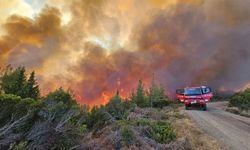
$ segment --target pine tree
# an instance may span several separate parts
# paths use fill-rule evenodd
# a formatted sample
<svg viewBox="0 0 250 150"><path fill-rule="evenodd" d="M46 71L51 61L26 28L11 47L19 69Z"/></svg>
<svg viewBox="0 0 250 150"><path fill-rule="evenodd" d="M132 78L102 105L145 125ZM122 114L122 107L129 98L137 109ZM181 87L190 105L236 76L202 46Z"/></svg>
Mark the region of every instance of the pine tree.
<svg viewBox="0 0 250 150"><path fill-rule="evenodd" d="M167 105L168 103L167 98L164 91L165 91L163 87L164 86L159 86L155 83L154 78L153 78L151 82L150 88L149 89L149 93L150 107L159 107L161 108Z"/></svg>
<svg viewBox="0 0 250 150"><path fill-rule="evenodd" d="M39 87L35 79L35 72L33 71L30 75L29 79L27 81L26 85L24 87L23 91L25 92L24 97L28 97L36 99L40 96Z"/></svg>
<svg viewBox="0 0 250 150"><path fill-rule="evenodd" d="M25 68L23 67L19 67L13 71L9 69L7 69L0 79L1 80L0 85L1 83L1 89L4 93L9 94L13 94L19 96L23 98L27 98L28 97L36 99L40 96L39 87L35 79L35 72L32 72L30 75L29 79L27 80L25 72L26 72Z"/></svg>
<svg viewBox="0 0 250 150"><path fill-rule="evenodd" d="M141 80L139 80L136 93L135 98L135 104L136 102L137 106L142 107L147 107L148 105L147 98L146 100L145 92L143 84Z"/></svg>
<svg viewBox="0 0 250 150"><path fill-rule="evenodd" d="M26 79L25 72L25 68L23 67L19 67L15 70L10 72L5 72L1 79L1 87L3 91L7 94L14 94L20 96L22 95L22 88L24 87Z"/></svg>
<svg viewBox="0 0 250 150"><path fill-rule="evenodd" d="M156 101L157 97L157 88L158 88L156 84L155 85L154 76L153 74L153 80L152 78L150 89L149 87L149 92L148 96L149 94L150 107L152 107L154 101Z"/></svg>
<svg viewBox="0 0 250 150"><path fill-rule="evenodd" d="M109 102L106 106L106 109L114 118L118 119L122 119L123 116L126 110L125 109L123 106L122 98L119 96L119 92L117 89L116 95L115 95L111 98Z"/></svg>

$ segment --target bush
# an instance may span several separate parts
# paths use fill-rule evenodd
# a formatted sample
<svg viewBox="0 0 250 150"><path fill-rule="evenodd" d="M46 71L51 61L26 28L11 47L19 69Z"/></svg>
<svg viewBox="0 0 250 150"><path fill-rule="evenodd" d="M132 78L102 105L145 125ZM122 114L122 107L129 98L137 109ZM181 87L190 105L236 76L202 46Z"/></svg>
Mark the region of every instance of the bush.
<svg viewBox="0 0 250 150"><path fill-rule="evenodd" d="M113 96L110 101L109 101L105 107L106 111L116 119L119 120L123 119L127 117L129 111L134 108L133 102L132 104L130 101L126 100L125 101L121 99L119 95L118 94L114 96Z"/></svg>
<svg viewBox="0 0 250 150"><path fill-rule="evenodd" d="M135 143L135 137L133 132L130 126L124 126L121 130L121 136L123 143L124 141L126 145L131 145Z"/></svg>
<svg viewBox="0 0 250 150"><path fill-rule="evenodd" d="M38 107L40 104L40 102L36 100L29 98L22 99L21 97L15 95L9 94L1 94L0 97L0 127L8 122L11 118L16 120L17 119L25 115L29 111L38 109Z"/></svg>
<svg viewBox="0 0 250 150"><path fill-rule="evenodd" d="M124 106L123 105L122 99L118 96L120 95L116 95L112 97L106 106L106 108L107 112L111 114L115 119L119 119L118 120L123 118L125 114L126 110Z"/></svg>
<svg viewBox="0 0 250 150"><path fill-rule="evenodd" d="M158 108L163 108L165 106L169 105L169 101L168 103L167 99L160 99L156 101L154 101L152 102L152 106Z"/></svg>
<svg viewBox="0 0 250 150"><path fill-rule="evenodd" d="M4 93L9 94L13 94L23 97L21 98L26 98L28 97L36 99L39 98L40 94L39 87L36 81L35 76L35 72L32 72L29 77L29 78L27 77L25 68L23 67L19 67L14 70L10 69L12 68L7 67L5 71L1 77L0 78L0 86Z"/></svg>
<svg viewBox="0 0 250 150"><path fill-rule="evenodd" d="M154 82L153 80L149 89L149 99L151 103L151 106L154 107L159 108L163 108L163 107L168 105L169 104L169 100L167 96L166 96L164 92L164 88L161 86L156 85Z"/></svg>
<svg viewBox="0 0 250 150"><path fill-rule="evenodd" d="M131 101L137 105L138 106L143 108L144 107L148 107L149 105L148 97L146 96L144 86L141 80L139 80L137 88L136 93L132 93L131 97Z"/></svg>
<svg viewBox="0 0 250 150"><path fill-rule="evenodd" d="M11 144L9 150L26 150L26 147L28 142L26 141L22 141L17 144L13 143L15 144Z"/></svg>
<svg viewBox="0 0 250 150"><path fill-rule="evenodd" d="M163 86L160 86L154 83L154 80L152 80L152 82L148 90L146 89L145 91L144 86L141 80L139 80L137 88L136 93L132 93L130 99L131 97L131 101L141 108L146 107L151 107L162 108L165 106L169 105L169 99L165 94Z"/></svg>
<svg viewBox="0 0 250 150"><path fill-rule="evenodd" d="M106 111L104 106L99 106L101 107L94 106L90 112L89 113L87 123L87 127L91 129L97 130L102 128L109 123L110 120L112 120L111 116L106 112L108 111Z"/></svg>
<svg viewBox="0 0 250 150"><path fill-rule="evenodd" d="M144 118L137 120L136 123L137 126L143 126L150 125L152 121L148 119Z"/></svg>
<svg viewBox="0 0 250 150"><path fill-rule="evenodd" d="M74 104L76 104L76 102L68 91L65 91L61 88L60 88L55 91L50 93L46 96L45 101L49 101L62 102L62 103L67 105L70 106Z"/></svg>
<svg viewBox="0 0 250 150"><path fill-rule="evenodd" d="M83 122L77 121L77 118L80 118L79 114L82 114L83 110L75 101L72 97L69 92L65 92L63 89L59 89L54 92L50 93L42 102L42 106L37 115L36 123L33 123L32 128L27 132L26 140L29 141L27 150L28 149L68 149L73 146L79 144L80 140L86 131L86 125L84 126Z"/></svg>
<svg viewBox="0 0 250 150"><path fill-rule="evenodd" d="M87 125L84 124L80 126L79 128L79 132L82 136L83 135L87 132Z"/></svg>
<svg viewBox="0 0 250 150"><path fill-rule="evenodd" d="M242 110L249 110L250 108L250 89L245 89L247 90L237 93L230 97L230 101L229 102L231 106L237 107Z"/></svg>
<svg viewBox="0 0 250 150"><path fill-rule="evenodd" d="M159 143L168 143L176 138L175 132L174 131L170 125L169 123L161 121L158 121L158 122L151 124L149 131L149 135L148 136L152 138Z"/></svg>
<svg viewBox="0 0 250 150"><path fill-rule="evenodd" d="M155 121L147 119L139 119L136 123L137 126L146 126L145 132L146 136L155 140L156 142L161 143L168 143L176 138L176 137L175 133L173 129L169 123L164 121Z"/></svg>

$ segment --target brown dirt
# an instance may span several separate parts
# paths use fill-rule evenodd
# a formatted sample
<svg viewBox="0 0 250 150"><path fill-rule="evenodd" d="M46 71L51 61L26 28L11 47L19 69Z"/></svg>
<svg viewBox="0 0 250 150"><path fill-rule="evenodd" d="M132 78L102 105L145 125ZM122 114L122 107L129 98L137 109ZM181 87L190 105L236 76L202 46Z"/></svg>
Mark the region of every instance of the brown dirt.
<svg viewBox="0 0 250 150"><path fill-rule="evenodd" d="M180 116L179 119L174 120L173 125L175 128L177 133L177 137L186 137L190 143L193 150L220 150L222 149L219 143L212 137L207 134L200 128L197 125L191 118L184 113L183 109L182 107L179 113Z"/></svg>
<svg viewBox="0 0 250 150"><path fill-rule="evenodd" d="M193 110L188 110L184 112L187 114L192 118L197 125L198 126L202 128L204 132L213 137L219 142L223 149L228 150L249 150L250 148L250 141L249 143L250 135L250 118L245 117L224 111L227 107L227 102L214 102L212 103L208 103L207 106L207 111Z"/></svg>

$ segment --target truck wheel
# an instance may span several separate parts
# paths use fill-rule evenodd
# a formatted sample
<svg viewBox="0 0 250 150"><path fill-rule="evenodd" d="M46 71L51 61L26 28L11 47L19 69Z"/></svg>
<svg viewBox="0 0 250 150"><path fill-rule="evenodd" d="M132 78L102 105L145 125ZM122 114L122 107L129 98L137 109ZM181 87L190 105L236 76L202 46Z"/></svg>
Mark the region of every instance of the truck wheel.
<svg viewBox="0 0 250 150"><path fill-rule="evenodd" d="M185 109L188 110L189 110L189 106L187 105L185 105Z"/></svg>
<svg viewBox="0 0 250 150"><path fill-rule="evenodd" d="M202 110L205 111L207 110L207 108L206 104L203 104L202 106Z"/></svg>

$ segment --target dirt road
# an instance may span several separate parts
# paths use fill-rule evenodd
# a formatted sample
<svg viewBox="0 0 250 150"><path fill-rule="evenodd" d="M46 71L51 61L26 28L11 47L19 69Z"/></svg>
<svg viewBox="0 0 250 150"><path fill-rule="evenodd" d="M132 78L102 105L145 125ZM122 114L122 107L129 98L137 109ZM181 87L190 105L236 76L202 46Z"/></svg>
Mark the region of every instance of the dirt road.
<svg viewBox="0 0 250 150"><path fill-rule="evenodd" d="M222 147L226 150L250 150L250 118L248 118L232 114L224 111L227 102L216 102L212 103L208 103L208 109L207 111L193 110L189 110L185 111L204 131L218 140Z"/></svg>

